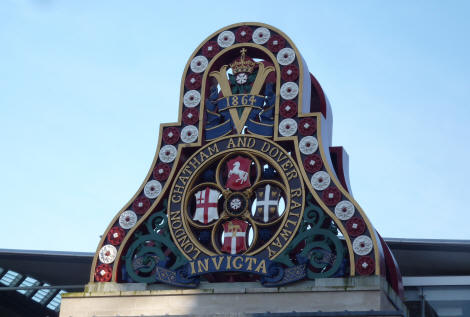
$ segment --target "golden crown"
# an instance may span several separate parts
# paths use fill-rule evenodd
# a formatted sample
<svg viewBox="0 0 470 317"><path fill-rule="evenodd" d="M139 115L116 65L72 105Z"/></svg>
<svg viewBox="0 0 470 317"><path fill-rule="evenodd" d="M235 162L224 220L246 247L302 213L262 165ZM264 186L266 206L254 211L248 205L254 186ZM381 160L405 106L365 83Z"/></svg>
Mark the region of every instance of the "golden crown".
<svg viewBox="0 0 470 317"><path fill-rule="evenodd" d="M246 60L245 57L246 50L244 47L241 51L241 56L240 58L233 61L230 65L234 74L245 72L246 73L252 73L256 65L256 63L250 58L248 56Z"/></svg>

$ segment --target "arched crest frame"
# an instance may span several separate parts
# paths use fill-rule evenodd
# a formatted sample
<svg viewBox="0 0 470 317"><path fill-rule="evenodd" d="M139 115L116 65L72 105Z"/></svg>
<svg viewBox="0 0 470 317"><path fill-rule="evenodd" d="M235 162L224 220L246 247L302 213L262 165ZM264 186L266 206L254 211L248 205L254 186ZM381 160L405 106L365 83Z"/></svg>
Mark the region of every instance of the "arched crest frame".
<svg viewBox="0 0 470 317"><path fill-rule="evenodd" d="M268 261L275 261L285 269L306 265L314 271L307 278L335 276L386 275L381 241L365 213L351 195L342 148L331 148L332 113L329 104L319 84L309 71L301 55L292 41L278 29L262 23L240 23L228 26L212 34L196 48L186 65L181 82L178 122L160 125L158 147L149 172L137 192L111 221L100 241L91 267L90 282L120 282L137 281L129 273L129 269L153 263L147 274L174 274L175 285L184 286L188 274L174 271L186 263L216 256L226 256L221 261L241 253L241 261L250 262L249 256L262 255ZM299 221L288 228L284 224L295 219L287 212L278 216L280 225L271 230L272 236L257 248L248 246L246 252L237 248L234 253L224 253L220 235L227 228L220 223L219 229L212 229L212 245L206 253L186 252L184 245L178 242L178 233L171 216L179 181L186 185L184 170L188 170L188 184L198 185L197 179L203 176L203 163L193 169L190 164L214 145L225 146L234 138L253 138L254 143L280 147L277 151L291 160L299 179L293 179L302 185L302 199L295 204L292 189L284 194L287 210L297 204L300 211ZM245 86L226 83L234 83L236 66L232 67L232 75L227 78L228 60L245 62L250 58L257 64L251 88L257 93L240 93ZM341 256L332 250L319 252L318 238L310 238L307 232L316 228L326 234L328 221L343 236L329 245L344 246L340 262L333 258ZM281 176L271 182L275 188L286 188L294 185L274 159L257 153L255 148L251 164L260 161ZM156 247L144 239L145 227L148 235L155 234L164 247L145 261L137 261L137 252L130 258L130 253ZM185 231L192 231L190 235L199 251L205 223L188 230L194 221L190 219L183 222ZM231 109L236 95L253 97L250 110L241 107L238 115ZM305 256L316 257L323 255L324 267L316 267L314 261L306 264L294 259L296 253L300 253ZM266 251L277 235L285 236L284 227L289 229L290 235L276 252ZM318 226L313 222L303 222L311 212L325 220ZM257 236L264 228L251 219L247 224ZM222 192L226 200L234 195L214 182L213 189ZM267 113L269 93L271 97L272 116L263 121L263 113ZM261 279L268 285L276 285L268 271ZM257 115L250 117L256 104L260 110ZM242 147L237 153L249 152L249 148ZM261 40L253 37L260 34L268 38ZM309 238L314 246L306 251ZM322 274L333 266L335 271L328 274ZM134 246L138 239L142 239L140 248ZM243 274L260 273L245 270ZM265 176L264 171L258 170L257 174ZM222 105L227 107L224 114L221 110ZM206 165L204 170L210 170L212 165ZM233 226L239 217L233 216ZM266 72L264 80L260 74ZM162 264L164 258L171 259ZM254 198L247 198L250 204ZM169 224L169 230L162 227Z"/></svg>

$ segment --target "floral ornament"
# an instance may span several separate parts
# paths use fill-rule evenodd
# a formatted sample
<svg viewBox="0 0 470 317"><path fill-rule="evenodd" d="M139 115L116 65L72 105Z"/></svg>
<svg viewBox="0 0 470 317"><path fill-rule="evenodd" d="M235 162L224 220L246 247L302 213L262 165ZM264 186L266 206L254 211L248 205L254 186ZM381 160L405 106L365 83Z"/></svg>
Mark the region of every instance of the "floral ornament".
<svg viewBox="0 0 470 317"><path fill-rule="evenodd" d="M262 27L258 27L253 33L252 38L254 43L261 45L265 44L269 39L270 37L270 31L266 28Z"/></svg>
<svg viewBox="0 0 470 317"><path fill-rule="evenodd" d="M296 81L299 75L299 71L296 65L288 65L288 66L282 68L281 76L282 80L287 81Z"/></svg>
<svg viewBox="0 0 470 317"><path fill-rule="evenodd" d="M284 38L278 35L273 35L269 40L267 46L269 50L275 53L276 53L285 47L285 42Z"/></svg>
<svg viewBox="0 0 470 317"><path fill-rule="evenodd" d="M297 84L293 82L286 82L281 86L280 93L282 98L286 100L291 100L297 97L299 89Z"/></svg>
<svg viewBox="0 0 470 317"><path fill-rule="evenodd" d="M369 254L372 251L373 245L371 238L365 235L361 235L356 238L353 242L353 249L356 254L362 256Z"/></svg>
<svg viewBox="0 0 470 317"><path fill-rule="evenodd" d="M277 54L277 59L280 65L286 66L287 65L291 64L295 59L295 53L293 49L289 48L282 48Z"/></svg>
<svg viewBox="0 0 470 317"><path fill-rule="evenodd" d="M99 259L102 263L107 264L113 263L115 259L117 254L117 248L110 244L107 244L102 247L99 252Z"/></svg>
<svg viewBox="0 0 470 317"><path fill-rule="evenodd" d="M200 75L195 73L191 73L186 77L185 84L186 88L190 90L196 90L200 88L201 86L202 80Z"/></svg>
<svg viewBox="0 0 470 317"><path fill-rule="evenodd" d="M136 224L137 220L137 216L135 212L131 210L126 210L120 215L119 220L119 224L122 228L127 230L131 228Z"/></svg>
<svg viewBox="0 0 470 317"><path fill-rule="evenodd" d="M183 113L182 119L184 124L190 125L194 124L199 121L199 113L197 109L193 108L187 108Z"/></svg>
<svg viewBox="0 0 470 317"><path fill-rule="evenodd" d="M201 73L205 70L208 65L208 61L206 57L201 55L194 57L190 64L190 66L191 70L195 73Z"/></svg>
<svg viewBox="0 0 470 317"><path fill-rule="evenodd" d="M349 220L354 214L355 210L354 205L349 201L345 200L338 203L335 208L335 215L341 220L346 221L344 220Z"/></svg>
<svg viewBox="0 0 470 317"><path fill-rule="evenodd" d="M220 50L217 42L213 41L209 41L203 46L202 51L203 55L207 57L208 58L213 58Z"/></svg>
<svg viewBox="0 0 470 317"><path fill-rule="evenodd" d="M304 159L303 164L306 171L310 173L314 173L320 170L321 170L323 164L320 156L315 154L311 155L309 155Z"/></svg>
<svg viewBox="0 0 470 317"><path fill-rule="evenodd" d="M252 29L250 27L246 26L242 26L235 32L236 41L242 43L251 41L253 33Z"/></svg>
<svg viewBox="0 0 470 317"><path fill-rule="evenodd" d="M192 108L198 106L200 102L201 98L201 97L200 93L196 90L189 90L184 94L183 101L185 106L189 108Z"/></svg>
<svg viewBox="0 0 470 317"><path fill-rule="evenodd" d="M308 136L313 135L316 131L316 122L314 118L303 118L299 123L299 131L302 135L306 135Z"/></svg>
<svg viewBox="0 0 470 317"><path fill-rule="evenodd" d="M318 147L318 141L315 137L311 136L307 136L305 137L304 137L300 140L299 145L300 152L305 155L309 155L312 154L317 151Z"/></svg>
<svg viewBox="0 0 470 317"><path fill-rule="evenodd" d="M162 162L166 163L170 163L175 160L177 152L175 146L171 145L164 145L160 150L159 154L159 158Z"/></svg>
<svg viewBox="0 0 470 317"><path fill-rule="evenodd" d="M342 196L341 193L338 188L334 187L330 187L326 189L325 189L322 195L323 200L327 206L334 206L340 201Z"/></svg>
<svg viewBox="0 0 470 317"><path fill-rule="evenodd" d="M358 260L356 264L356 268L357 272L361 275L369 275L373 273L374 271L375 263L373 259L369 256L363 256L358 259Z"/></svg>
<svg viewBox="0 0 470 317"><path fill-rule="evenodd" d="M312 185L314 189L320 191L326 189L329 185L331 180L329 174L324 171L318 171L312 175L311 182Z"/></svg>
<svg viewBox="0 0 470 317"><path fill-rule="evenodd" d="M112 227L108 233L107 236L109 243L116 246L116 245L120 245L123 240L125 236L125 232L122 228L118 227Z"/></svg>
<svg viewBox="0 0 470 317"><path fill-rule="evenodd" d="M161 163L157 164L153 171L153 175L156 180L160 181L164 181L169 178L168 177L170 173L171 169L169 165L165 163Z"/></svg>
<svg viewBox="0 0 470 317"><path fill-rule="evenodd" d="M95 277L95 281L100 282L108 282L111 280L112 276L112 269L110 265L106 264L101 264L96 267L94 277Z"/></svg>
<svg viewBox="0 0 470 317"><path fill-rule="evenodd" d="M280 112L283 117L290 118L296 115L297 113L297 104L294 102L289 100L283 102L280 107Z"/></svg>
<svg viewBox="0 0 470 317"><path fill-rule="evenodd" d="M282 120L279 125L279 131L282 136L290 136L294 135L297 131L297 123L294 119L288 118L283 120Z"/></svg>
<svg viewBox="0 0 470 317"><path fill-rule="evenodd" d="M135 213L139 215L143 215L150 207L150 200L143 196L141 196L137 198L136 199L132 205L132 209L134 209Z"/></svg>
<svg viewBox="0 0 470 317"><path fill-rule="evenodd" d="M180 133L178 128L174 127L168 127L163 130L163 141L167 144L173 144L177 143L180 137Z"/></svg>
<svg viewBox="0 0 470 317"><path fill-rule="evenodd" d="M189 126L186 126L182 129L181 136L182 141L186 143L193 143L197 140L198 136L198 128L192 125L187 125Z"/></svg>
<svg viewBox="0 0 470 317"><path fill-rule="evenodd" d="M152 199L154 199L158 197L161 192L162 188L162 186L160 182L156 180L151 180L145 185L144 190L144 194L147 198Z"/></svg>
<svg viewBox="0 0 470 317"><path fill-rule="evenodd" d="M348 232L350 236L355 237L360 235L364 233L366 227L364 222L361 218L357 217L353 217L347 221L346 226L347 232Z"/></svg>
<svg viewBox="0 0 470 317"><path fill-rule="evenodd" d="M235 41L235 36L233 32L229 31L222 31L224 32L220 33L217 39L217 42L220 47L225 48L231 46Z"/></svg>

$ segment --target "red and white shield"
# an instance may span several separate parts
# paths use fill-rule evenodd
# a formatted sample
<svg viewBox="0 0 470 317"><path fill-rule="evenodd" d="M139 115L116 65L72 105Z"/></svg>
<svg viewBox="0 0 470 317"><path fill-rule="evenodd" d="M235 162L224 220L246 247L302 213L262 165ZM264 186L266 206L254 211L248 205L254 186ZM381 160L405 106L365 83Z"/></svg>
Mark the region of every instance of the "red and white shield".
<svg viewBox="0 0 470 317"><path fill-rule="evenodd" d="M199 191L195 193L196 203L196 208L193 220L206 224L210 222L215 219L218 219L218 212L217 208L218 204L218 200L220 193L219 191L207 187L203 190Z"/></svg>
<svg viewBox="0 0 470 317"><path fill-rule="evenodd" d="M239 156L227 161L227 167L228 173L227 178L226 187L235 190L241 190L247 188L251 186L250 179L250 167L253 160Z"/></svg>
<svg viewBox="0 0 470 317"><path fill-rule="evenodd" d="M223 242L222 251L231 254L236 254L247 250L247 233L248 225L246 222L236 219L231 221L225 222L223 225L224 230L223 237Z"/></svg>

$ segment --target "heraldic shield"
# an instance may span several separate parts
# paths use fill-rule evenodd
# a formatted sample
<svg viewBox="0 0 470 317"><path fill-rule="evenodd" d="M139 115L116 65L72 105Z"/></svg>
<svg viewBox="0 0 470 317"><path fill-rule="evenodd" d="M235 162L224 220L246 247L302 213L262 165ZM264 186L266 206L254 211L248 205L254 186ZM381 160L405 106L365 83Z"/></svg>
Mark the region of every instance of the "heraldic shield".
<svg viewBox="0 0 470 317"><path fill-rule="evenodd" d="M218 205L218 199L220 192L216 190L207 187L204 189L196 192L195 195L196 203L196 207L193 220L198 221L204 224L208 224L210 222L219 218L217 209Z"/></svg>
<svg viewBox="0 0 470 317"><path fill-rule="evenodd" d="M222 251L226 253L233 254L237 254L247 250L247 234L248 224L245 222L238 219L233 220L223 224L223 240Z"/></svg>
<svg viewBox="0 0 470 317"><path fill-rule="evenodd" d="M228 173L227 177L226 188L229 188L233 190L241 190L247 188L251 186L250 179L250 169L252 161L250 159L239 156L227 161L227 167Z"/></svg>
<svg viewBox="0 0 470 317"><path fill-rule="evenodd" d="M272 185L268 184L267 185L256 190L256 209L254 217L257 220L262 222L267 223L271 221L279 216L279 209L278 211L280 196L280 189L275 186L270 186Z"/></svg>
<svg viewBox="0 0 470 317"><path fill-rule="evenodd" d="M184 287L196 287L201 280L216 282L239 281L259 281L264 285L282 285L301 280L331 277L349 277L358 275L399 276L398 269L385 263L394 263L390 253L350 191L348 175L347 155L343 148L331 146L332 112L325 94L292 41L278 29L261 23L239 23L224 28L209 36L191 55L184 70L179 103L178 122L162 124L157 152L150 171L135 195L114 217L99 243L90 276L91 282L142 283L164 283Z"/></svg>

